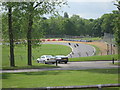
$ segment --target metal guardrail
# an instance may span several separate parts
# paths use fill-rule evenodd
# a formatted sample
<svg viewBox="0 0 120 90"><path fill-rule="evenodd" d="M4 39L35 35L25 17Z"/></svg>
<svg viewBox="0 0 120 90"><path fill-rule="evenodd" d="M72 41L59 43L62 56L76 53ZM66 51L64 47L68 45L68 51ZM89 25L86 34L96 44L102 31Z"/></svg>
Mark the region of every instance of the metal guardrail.
<svg viewBox="0 0 120 90"><path fill-rule="evenodd" d="M71 89L69 90L74 89L72 90L78 89L76 90L81 89L88 89L92 88L90 89L97 88L99 89L97 90L102 90L102 88L113 87L120 87L120 84L101 84L97 85L91 85L77 86L65 86L51 87L47 87L33 88L4 88L1 90L67 90ZM115 89L116 90L117 90L117 88ZM118 90L119 90L120 89L118 89Z"/></svg>

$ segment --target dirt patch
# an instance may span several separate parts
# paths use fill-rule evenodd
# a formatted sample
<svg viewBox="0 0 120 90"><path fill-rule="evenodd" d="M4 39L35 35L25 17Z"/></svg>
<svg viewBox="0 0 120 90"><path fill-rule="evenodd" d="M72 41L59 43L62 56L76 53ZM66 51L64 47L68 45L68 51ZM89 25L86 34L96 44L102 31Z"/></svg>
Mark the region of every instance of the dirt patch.
<svg viewBox="0 0 120 90"><path fill-rule="evenodd" d="M85 42L85 44L89 44L97 46L100 50L99 56L100 55L107 55L108 51L107 50L107 44L103 42ZM110 50L109 49L109 51L110 51Z"/></svg>
<svg viewBox="0 0 120 90"><path fill-rule="evenodd" d="M112 45L113 46L106 44L108 43L102 42L85 42L85 44L89 44L97 46L100 50L99 56L100 55L106 55L113 54L117 54L117 48Z"/></svg>

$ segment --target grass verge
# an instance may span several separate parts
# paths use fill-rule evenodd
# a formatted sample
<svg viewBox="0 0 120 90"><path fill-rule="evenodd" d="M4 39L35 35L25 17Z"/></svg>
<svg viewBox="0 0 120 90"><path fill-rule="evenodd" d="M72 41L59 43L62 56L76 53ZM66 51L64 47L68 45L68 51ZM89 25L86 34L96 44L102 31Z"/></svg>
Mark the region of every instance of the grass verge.
<svg viewBox="0 0 120 90"><path fill-rule="evenodd" d="M90 37L88 38L76 38L74 39L86 40L93 40L91 41L101 40L101 38L97 37Z"/></svg>
<svg viewBox="0 0 120 90"><path fill-rule="evenodd" d="M112 60L114 57L115 60L118 59L118 55L106 55L104 56L95 56L83 57L74 58L70 58L69 61L95 61L98 60L96 61L101 60Z"/></svg>
<svg viewBox="0 0 120 90"><path fill-rule="evenodd" d="M56 67L52 65L44 65L36 62L36 59L42 55L49 55L47 54L54 55L60 55L58 54L66 55L70 53L71 52L71 48L67 46L62 45L46 44L42 44L44 45L34 47L33 49L32 47L32 62L33 66L27 66L27 47L26 47L23 45L19 45L15 46L15 53L14 51L15 55L15 63L16 67L10 67L9 62L10 64L9 59L9 46L5 45L3 45L2 50L2 69L20 69L24 68L22 69L26 68L24 69L29 68L41 68L52 67Z"/></svg>
<svg viewBox="0 0 120 90"><path fill-rule="evenodd" d="M56 86L67 86L84 85L88 85L105 84L111 84L118 83L118 69L93 69L91 70L69 70L49 71L33 72L14 73L3 73L2 78L2 84L3 88L28 88L47 87L51 86L49 87ZM11 82L12 80L12 84Z"/></svg>
<svg viewBox="0 0 120 90"><path fill-rule="evenodd" d="M101 38L97 37L92 38L94 37L90 38L82 38L82 40L93 40L91 41L101 40Z"/></svg>
<svg viewBox="0 0 120 90"><path fill-rule="evenodd" d="M116 62L116 63L113 64L115 65L119 65L120 67L120 62Z"/></svg>
<svg viewBox="0 0 120 90"><path fill-rule="evenodd" d="M97 46L89 44L87 45L93 46L96 50L95 55L98 55L100 52L100 50Z"/></svg>

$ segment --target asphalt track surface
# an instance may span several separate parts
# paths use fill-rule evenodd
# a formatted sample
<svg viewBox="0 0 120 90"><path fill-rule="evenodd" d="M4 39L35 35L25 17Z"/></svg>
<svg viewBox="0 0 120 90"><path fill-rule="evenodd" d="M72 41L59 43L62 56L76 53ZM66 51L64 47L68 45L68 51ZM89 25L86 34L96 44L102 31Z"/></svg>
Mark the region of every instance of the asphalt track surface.
<svg viewBox="0 0 120 90"><path fill-rule="evenodd" d="M69 55L68 53L68 57L70 58L81 57L93 56L96 50L95 48L91 46L86 44L76 43L62 42L44 42L41 44L54 44L65 45L71 47L72 51Z"/></svg>
<svg viewBox="0 0 120 90"><path fill-rule="evenodd" d="M118 68L118 66L117 65L113 65L112 62L113 61L88 61L86 62L68 62L68 64L59 64L57 65L61 67L59 68L53 68L39 69L30 69L16 70L6 70L0 71L0 73L12 73L27 72L33 72L44 71L59 70L81 70L96 69L107 69L114 68Z"/></svg>

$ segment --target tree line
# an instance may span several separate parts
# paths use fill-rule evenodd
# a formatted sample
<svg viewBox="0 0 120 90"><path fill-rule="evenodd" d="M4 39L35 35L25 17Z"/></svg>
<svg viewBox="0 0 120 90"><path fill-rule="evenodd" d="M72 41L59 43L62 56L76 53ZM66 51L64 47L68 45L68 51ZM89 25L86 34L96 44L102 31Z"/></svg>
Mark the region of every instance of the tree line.
<svg viewBox="0 0 120 90"><path fill-rule="evenodd" d="M26 27L28 23L26 22L29 22L28 18L31 18L31 15L28 16L28 13L33 13L31 12L25 12L27 13L20 11L13 11L13 17L12 17L14 22L13 23L12 25L13 31L14 34L15 32L14 39L26 39L27 37L26 38L27 29L30 28L31 28L30 26L32 26L32 30L31 31L32 39L38 39L45 36L46 35L64 35L81 36L88 36L97 37L101 37L105 34L103 33L109 33L114 34L116 31L116 23L118 23L118 21L117 21L119 17L120 12L117 10L115 10L111 13L102 15L100 18L94 19L85 19L81 17L78 15L74 15L70 17L69 16L66 11L64 14L64 16L61 16L59 15L48 18L46 17L42 17L42 15L32 15L32 17L34 16L33 20L31 21L32 23L33 24L28 26L30 27ZM8 24L8 18L7 13L3 13L2 16L2 21L3 33L3 37L4 39L8 39L9 38L8 31L8 27L7 22ZM31 11L29 8L27 11Z"/></svg>
<svg viewBox="0 0 120 90"><path fill-rule="evenodd" d="M74 15L70 17L69 16L66 12L67 16L66 18L65 13L63 18L62 16L50 17L48 20L47 18L42 20L40 20L40 24L39 29L40 30L44 31L44 35L64 35L81 36L86 36L88 35L94 37L101 37L105 34L103 33L109 33L114 34L115 29L116 25L116 19L119 15L119 11L115 10L117 11L113 11L113 12L108 14L104 14L104 15L97 19L85 19L77 15Z"/></svg>

